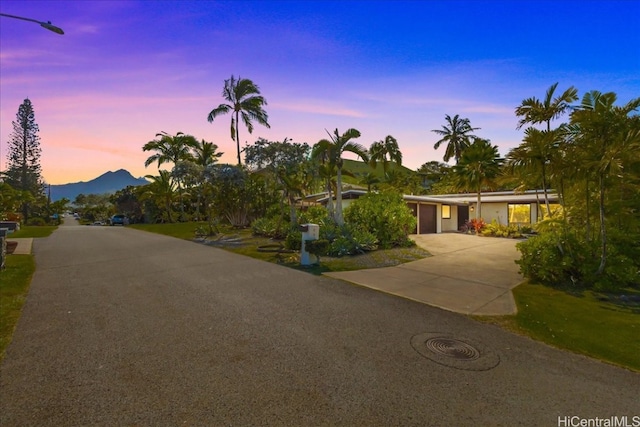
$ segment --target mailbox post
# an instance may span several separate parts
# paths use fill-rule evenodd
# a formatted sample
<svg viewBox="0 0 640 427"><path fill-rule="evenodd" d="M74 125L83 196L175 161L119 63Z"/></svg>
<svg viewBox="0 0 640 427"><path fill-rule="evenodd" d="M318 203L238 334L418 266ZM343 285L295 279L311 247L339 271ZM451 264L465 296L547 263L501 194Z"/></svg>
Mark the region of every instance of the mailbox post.
<svg viewBox="0 0 640 427"><path fill-rule="evenodd" d="M305 250L305 241L310 240L319 240L319 224L304 224L299 227L299 229L302 233L302 239L300 261L301 265L307 266L311 264L311 254ZM317 262L317 259L314 261Z"/></svg>

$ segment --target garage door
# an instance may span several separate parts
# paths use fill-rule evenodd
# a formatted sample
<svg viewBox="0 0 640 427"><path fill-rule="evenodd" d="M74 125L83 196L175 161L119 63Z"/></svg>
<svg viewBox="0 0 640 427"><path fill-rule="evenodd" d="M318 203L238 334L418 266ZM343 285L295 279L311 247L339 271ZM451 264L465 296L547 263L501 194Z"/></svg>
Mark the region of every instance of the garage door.
<svg viewBox="0 0 640 427"><path fill-rule="evenodd" d="M418 208L419 212L419 234L429 234L437 232L437 214L437 205L432 205L420 204Z"/></svg>

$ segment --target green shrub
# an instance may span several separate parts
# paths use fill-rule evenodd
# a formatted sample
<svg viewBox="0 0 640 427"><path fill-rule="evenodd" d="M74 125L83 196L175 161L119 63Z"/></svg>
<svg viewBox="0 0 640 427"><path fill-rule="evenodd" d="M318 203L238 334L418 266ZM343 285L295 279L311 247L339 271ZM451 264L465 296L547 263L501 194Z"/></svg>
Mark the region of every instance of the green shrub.
<svg viewBox="0 0 640 427"><path fill-rule="evenodd" d="M508 238L518 238L522 237L522 233L520 228L516 225L503 225L498 223L495 218L490 224L485 224L481 229L480 233L485 236L491 236Z"/></svg>
<svg viewBox="0 0 640 427"><path fill-rule="evenodd" d="M608 244L608 253L604 271L601 275L597 273L600 261L600 249L599 242L581 240L571 233L545 232L517 244L518 249L521 253L521 258L515 262L520 266L520 272L526 277L543 284L558 288L566 287L604 291L617 291L629 286L638 286L640 279L640 267L636 261L620 251L614 244Z"/></svg>
<svg viewBox="0 0 640 427"><path fill-rule="evenodd" d="M290 226L289 221L279 217L263 217L255 220L251 223L251 228L254 235L269 237L276 239L282 239L286 237Z"/></svg>
<svg viewBox="0 0 640 427"><path fill-rule="evenodd" d="M399 192L390 192L369 193L352 202L345 210L344 215L345 221L356 229L370 233L375 236L381 248L390 248L396 246L410 246L415 243L407 237L416 225L416 219Z"/></svg>
<svg viewBox="0 0 640 427"><path fill-rule="evenodd" d="M44 218L39 217L35 217L28 220L28 225L33 226L43 226L47 225L47 224Z"/></svg>

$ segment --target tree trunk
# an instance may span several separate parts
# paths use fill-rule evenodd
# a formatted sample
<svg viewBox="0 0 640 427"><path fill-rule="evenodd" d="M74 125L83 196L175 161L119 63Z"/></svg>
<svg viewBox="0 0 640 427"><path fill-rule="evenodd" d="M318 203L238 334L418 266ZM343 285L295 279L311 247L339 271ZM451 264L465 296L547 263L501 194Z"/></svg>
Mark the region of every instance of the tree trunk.
<svg viewBox="0 0 640 427"><path fill-rule="evenodd" d="M599 173L599 208L600 226L601 248L600 263L597 272L599 275L603 273L605 268L607 256L607 237L605 223L605 191L604 178L603 173Z"/></svg>
<svg viewBox="0 0 640 427"><path fill-rule="evenodd" d="M336 203L336 207L335 218L336 224L340 226L344 225L344 222L342 212L342 178L341 167L337 167L337 174Z"/></svg>
<svg viewBox="0 0 640 427"><path fill-rule="evenodd" d="M477 199L476 219L477 220L479 220L481 217L482 219L481 210L481 186L479 182L478 186Z"/></svg>
<svg viewBox="0 0 640 427"><path fill-rule="evenodd" d="M236 111L236 121L235 119L236 130L235 134L237 147L237 154L238 166L241 166L240 148L239 135L239 111Z"/></svg>

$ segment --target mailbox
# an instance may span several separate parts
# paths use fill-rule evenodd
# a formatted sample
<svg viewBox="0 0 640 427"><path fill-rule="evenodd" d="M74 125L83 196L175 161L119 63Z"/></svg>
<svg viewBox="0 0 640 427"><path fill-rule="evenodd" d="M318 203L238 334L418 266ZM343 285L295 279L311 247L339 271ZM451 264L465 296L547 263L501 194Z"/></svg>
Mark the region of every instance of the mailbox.
<svg viewBox="0 0 640 427"><path fill-rule="evenodd" d="M310 240L319 240L319 224L304 224L300 225L299 229L302 233L301 255L300 258L301 265L311 265L311 259L312 255L305 250L305 241ZM313 258L316 258L314 261L317 262L317 256L313 256Z"/></svg>

